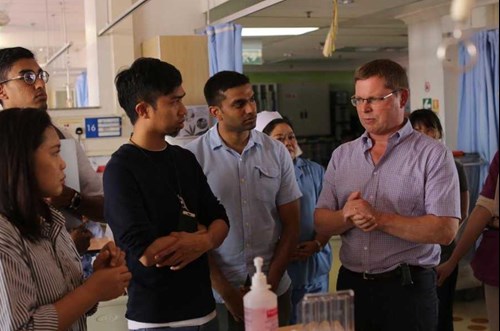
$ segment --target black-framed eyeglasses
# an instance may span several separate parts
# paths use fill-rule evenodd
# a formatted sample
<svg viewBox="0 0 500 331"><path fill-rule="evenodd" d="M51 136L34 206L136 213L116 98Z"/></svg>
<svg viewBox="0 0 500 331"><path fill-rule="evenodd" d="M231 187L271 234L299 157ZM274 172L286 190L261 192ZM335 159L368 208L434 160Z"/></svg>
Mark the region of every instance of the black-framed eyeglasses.
<svg viewBox="0 0 500 331"><path fill-rule="evenodd" d="M22 79L26 84L31 85L35 84L35 83L38 78L42 80L46 84L49 80L49 73L43 70L42 70L37 73L31 70L24 72L20 75L16 77L5 80L0 82L0 84L6 83L13 80L17 80Z"/></svg>
<svg viewBox="0 0 500 331"><path fill-rule="evenodd" d="M393 95L401 90L402 89L397 89L384 96L380 97L374 97L364 98L353 96L350 98L351 102L351 104L355 107L362 105L366 100L367 104L376 105L380 103Z"/></svg>

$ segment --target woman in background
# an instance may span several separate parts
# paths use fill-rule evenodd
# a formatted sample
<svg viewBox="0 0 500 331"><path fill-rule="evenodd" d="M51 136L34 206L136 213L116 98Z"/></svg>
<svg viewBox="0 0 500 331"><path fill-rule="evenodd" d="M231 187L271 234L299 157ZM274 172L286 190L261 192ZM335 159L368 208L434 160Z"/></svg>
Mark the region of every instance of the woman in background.
<svg viewBox="0 0 500 331"><path fill-rule="evenodd" d="M476 251L471 264L475 277L484 283L484 289L487 312L490 327L490 331L499 331L499 267L499 190L499 155L497 151L490 165L488 175L476 204L468 219L463 232L449 260L437 267L438 279L439 284L447 279L463 257L476 242L482 233L482 239Z"/></svg>
<svg viewBox="0 0 500 331"><path fill-rule="evenodd" d="M124 263L124 254L112 243L108 243L103 249L94 264L95 273L84 282L79 255L74 244L65 228L65 223L61 213L48 204L46 199L62 193L65 176L63 171L66 166L60 155L60 141L47 112L37 109L16 109L2 110L0 114L0 330L86 330L86 315L94 309L99 301L109 300L122 295L131 277Z"/></svg>
<svg viewBox="0 0 500 331"><path fill-rule="evenodd" d="M257 114L257 131L262 127L262 132L284 144L293 160L294 164L296 179L302 194L300 201L300 237L298 246L293 254L292 261L289 265L287 271L292 281L292 314L290 324L297 324L297 305L306 293L328 293L329 275L332 263L332 253L329 243L329 237L316 234L314 230L314 211L322 186L324 171L322 166L312 161L298 157L299 149L292 125L287 119L283 119L279 113L264 111Z"/></svg>
<svg viewBox="0 0 500 331"><path fill-rule="evenodd" d="M458 275L458 264L457 264L446 281L439 285L437 291L439 301L438 320L438 331L453 331L453 304ZM434 139L440 140L443 136L442 126L438 117L431 109L419 109L410 113L409 119L414 129ZM459 179L460 193L461 219L460 224L467 218L469 205L469 194L465 172L461 163L455 161ZM441 246L441 252L440 263L443 263L449 259L455 246L455 240L449 246Z"/></svg>

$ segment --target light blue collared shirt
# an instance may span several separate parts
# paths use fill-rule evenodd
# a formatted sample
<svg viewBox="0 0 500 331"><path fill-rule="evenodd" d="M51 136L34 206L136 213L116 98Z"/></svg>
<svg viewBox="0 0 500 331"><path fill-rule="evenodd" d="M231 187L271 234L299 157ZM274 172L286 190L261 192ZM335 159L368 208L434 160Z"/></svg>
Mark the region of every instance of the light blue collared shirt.
<svg viewBox="0 0 500 331"><path fill-rule="evenodd" d="M205 173L212 191L225 207L230 223L229 233L222 245L214 251L215 260L221 271L232 285L239 288L245 284L247 275L251 276L256 272L252 260L258 256L264 258L264 271L267 272L282 230L277 207L291 202L302 197L296 181L292 160L284 145L262 133L254 130L251 131L249 140L241 155L225 145L218 132L217 125L200 137L184 147L194 153ZM277 295L283 294L290 286L291 281L286 271L276 291ZM214 291L217 302L223 302L222 298Z"/></svg>

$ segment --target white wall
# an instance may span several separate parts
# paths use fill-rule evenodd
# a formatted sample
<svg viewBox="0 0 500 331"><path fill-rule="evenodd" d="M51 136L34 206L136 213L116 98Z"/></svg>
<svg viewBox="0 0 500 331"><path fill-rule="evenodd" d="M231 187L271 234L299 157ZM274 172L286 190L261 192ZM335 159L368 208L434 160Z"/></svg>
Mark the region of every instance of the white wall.
<svg viewBox="0 0 500 331"><path fill-rule="evenodd" d="M133 17L134 27L134 49L136 58L141 56L141 46L142 42L159 35L195 35L195 29L205 26L205 12L207 8L206 0L170 0L168 1L150 1L137 10Z"/></svg>
<svg viewBox="0 0 500 331"><path fill-rule="evenodd" d="M77 126L83 126L84 117L122 116L122 138L83 139L83 143L89 155L109 155L129 138L132 127L129 120L118 104L114 83L114 78L119 70L130 65L136 58L141 57L141 45L143 41L158 35L192 35L196 29L205 26L206 0L188 0L150 1L146 3L102 36L97 37L97 33L132 5L133 0L84 0L86 25L86 53L88 73L90 104L95 107L89 110L68 110L51 112L51 115L59 125L69 127L72 133Z"/></svg>

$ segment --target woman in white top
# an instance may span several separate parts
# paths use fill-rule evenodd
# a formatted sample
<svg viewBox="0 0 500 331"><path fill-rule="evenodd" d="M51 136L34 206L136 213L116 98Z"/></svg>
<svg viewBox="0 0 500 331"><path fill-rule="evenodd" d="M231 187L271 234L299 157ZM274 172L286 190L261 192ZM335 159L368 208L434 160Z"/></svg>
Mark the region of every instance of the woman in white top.
<svg viewBox="0 0 500 331"><path fill-rule="evenodd" d="M122 295L131 277L124 263L124 253L112 243L108 243L103 249L94 264L95 273L84 282L79 256L73 242L65 228L63 215L49 204L48 199L62 193L65 176L63 171L66 165L60 156L60 141L47 113L37 109L8 109L0 112L0 330L86 330L86 315L95 310L96 304L100 301L112 299Z"/></svg>

